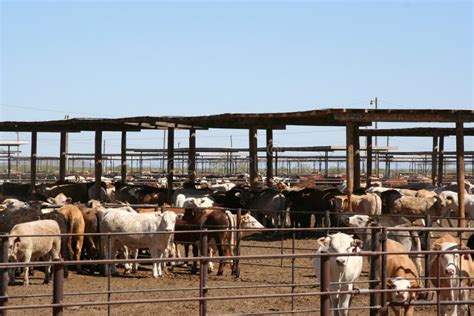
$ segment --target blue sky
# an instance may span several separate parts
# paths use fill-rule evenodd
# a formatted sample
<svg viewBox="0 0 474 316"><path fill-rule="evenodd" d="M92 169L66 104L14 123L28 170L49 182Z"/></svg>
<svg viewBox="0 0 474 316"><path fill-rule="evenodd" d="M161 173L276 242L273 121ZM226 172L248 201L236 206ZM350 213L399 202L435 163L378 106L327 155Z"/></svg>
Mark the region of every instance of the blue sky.
<svg viewBox="0 0 474 316"><path fill-rule="evenodd" d="M197 115L230 112L265 112L292 111L331 107L368 108L370 99L378 95L380 108L473 108L473 6L471 1L447 1L311 2L173 2L51 1L47 2L1 1L0 9L1 45L1 88L0 92L1 120L38 120L59 119L68 114L72 117L112 117L146 115ZM276 142L282 145L344 145L344 131L340 128L322 128L300 127L277 132ZM245 131L212 131L198 133L198 146L230 146L230 135L234 135L234 146L247 146L248 139ZM161 132L129 135L130 146L162 148ZM93 151L93 136L89 133L71 135L71 151ZM39 152L53 154L59 151L57 134L41 134ZM390 142L404 149L429 149L431 141L399 139ZM105 136L112 152L118 152L119 134L110 133ZM177 140L183 147L187 145L186 133L178 133ZM1 139L15 138L14 134L2 133ZM29 134L20 134L21 139L29 140ZM466 147L474 144L469 138ZM451 140L447 144L448 148L454 144Z"/></svg>

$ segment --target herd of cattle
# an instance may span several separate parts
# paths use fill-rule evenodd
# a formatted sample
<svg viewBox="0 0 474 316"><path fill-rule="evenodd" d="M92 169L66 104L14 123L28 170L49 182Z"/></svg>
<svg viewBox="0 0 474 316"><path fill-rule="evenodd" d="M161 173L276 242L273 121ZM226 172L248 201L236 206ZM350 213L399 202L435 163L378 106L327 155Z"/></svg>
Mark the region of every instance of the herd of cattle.
<svg viewBox="0 0 474 316"><path fill-rule="evenodd" d="M35 186L6 183L0 186L0 231L9 235L9 260L21 262L62 258L77 261L77 272L101 270L104 274L115 273L115 265L96 267L86 263L91 259L137 258L140 249L148 249L151 257L179 256L177 244L184 244L186 257L191 245L194 258L199 255L199 242L202 235L196 230L207 229L212 255L231 256L237 235L231 230L239 227L249 229L239 234L243 237L262 231L264 227L287 227L304 228L328 226L334 227L343 226L353 227L356 237L341 233L331 234L317 239L318 251L343 254L372 249L368 232L373 224L389 227L406 227L421 225L426 214L432 215L435 219L458 215L457 187L452 185L431 190L412 190L375 186L355 192L350 197L340 188L288 187L282 184L254 191L247 186L228 183L198 185L193 182L173 191L173 195L168 199L168 190L151 185L103 184L99 189L92 183L64 183ZM406 255L394 254L387 256L387 275L390 288L396 289L391 295L391 301L406 305L395 307L399 314L413 315L413 307L408 304L417 294L406 289L421 287L420 275L429 275L434 286L453 288L474 285L474 266L471 256L448 253L441 255L441 269L438 273L436 261L431 262L430 270L423 272L421 258L415 254ZM407 252L425 249L442 250L465 249L465 245L450 235L446 235L429 245L423 244L417 231L409 229L388 234L387 252ZM333 291L349 291L362 272L363 258L357 255L343 256L331 256L331 286ZM466 181L465 207L467 219L474 219L474 197L472 185ZM469 290L451 291L440 291L440 299L455 301L468 300ZM335 308L349 308L351 295L343 292L332 299ZM162 264L153 263L153 277L162 276ZM466 304L452 306L453 313L465 313L468 309ZM138 266L125 264L125 272L135 272ZM218 276L224 273L224 262L219 260ZM99 190L101 202L90 199ZM320 270L319 257L315 258L316 275ZM24 284L28 285L28 267L24 273ZM474 239L472 235L466 246L474 247ZM91 233L122 233L105 235L86 235ZM190 272L196 273L197 268L195 260ZM436 282L437 274L441 275L441 285ZM442 305L442 311L447 312L448 305ZM45 282L49 281L49 273L45 273ZM58 234L74 234L59 237Z"/></svg>

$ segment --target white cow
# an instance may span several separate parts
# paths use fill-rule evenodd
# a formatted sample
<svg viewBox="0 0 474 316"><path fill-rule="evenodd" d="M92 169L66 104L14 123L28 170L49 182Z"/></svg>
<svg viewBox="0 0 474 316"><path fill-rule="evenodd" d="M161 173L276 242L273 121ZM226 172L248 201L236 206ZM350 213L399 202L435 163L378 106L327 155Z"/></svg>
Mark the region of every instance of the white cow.
<svg viewBox="0 0 474 316"><path fill-rule="evenodd" d="M120 247L124 246L134 250L141 248L148 248L150 252L151 258L159 259L163 258L163 252L167 249L171 235L174 230L177 216L174 212L168 211L161 213L132 213L131 212L106 212L100 226L102 233L130 233L126 235L113 235L111 238L112 249L108 249L107 237L103 235L102 240L104 255L108 258L114 257L116 252ZM157 278L162 276L162 270L161 265L154 261L153 266L153 277ZM115 265L112 265L112 273L115 273ZM105 274L109 273L107 266Z"/></svg>
<svg viewBox="0 0 474 316"><path fill-rule="evenodd" d="M16 262L23 262L27 263L43 258L48 261L52 259L58 259L60 254L61 244L59 224L53 220L39 220L36 221L18 224L13 227L10 232L11 237L9 237L9 251L8 249L9 260ZM25 267L24 276L24 285L29 286L29 267ZM44 283L49 283L49 268L45 275ZM23 235L50 235L52 236L38 237L26 237ZM10 282L13 282L14 277L13 272L10 276Z"/></svg>
<svg viewBox="0 0 474 316"><path fill-rule="evenodd" d="M24 208L28 208L29 207L28 203L24 202L14 198L6 198L0 205L0 211L4 211L13 212Z"/></svg>
<svg viewBox="0 0 474 316"><path fill-rule="evenodd" d="M330 256L330 280L331 284L330 288L331 292L350 291L353 289L353 284L359 277L361 273L363 265L363 256L340 256ZM348 235L343 233L337 233L318 239L319 248L316 252L339 253L340 254L358 252L361 248L362 242L353 238L352 235ZM344 310L335 312L335 316L341 314L345 316L349 315L349 307L351 299L351 294L341 294L332 295L333 308L345 309ZM317 278L321 281L321 259L318 255L314 261L314 266Z"/></svg>
<svg viewBox="0 0 474 316"><path fill-rule="evenodd" d="M442 191L439 195L443 202L443 206L442 216L444 217L448 216L450 211L454 212L459 217L459 210L458 193L451 191ZM467 194L464 196L464 200L465 212L466 218L474 219L474 194Z"/></svg>
<svg viewBox="0 0 474 316"><path fill-rule="evenodd" d="M178 195L177 200L176 207L189 208L209 208L214 206L215 201L212 199L208 197L202 197L198 198L194 197L190 197L182 199L183 195Z"/></svg>

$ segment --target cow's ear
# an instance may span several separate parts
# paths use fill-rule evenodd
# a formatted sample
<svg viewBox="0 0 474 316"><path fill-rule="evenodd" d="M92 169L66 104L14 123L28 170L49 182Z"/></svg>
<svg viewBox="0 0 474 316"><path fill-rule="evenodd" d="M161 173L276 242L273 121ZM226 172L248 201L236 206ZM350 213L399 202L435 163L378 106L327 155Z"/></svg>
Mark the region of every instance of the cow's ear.
<svg viewBox="0 0 474 316"><path fill-rule="evenodd" d="M237 197L241 197L241 192L236 192L235 195Z"/></svg>
<svg viewBox="0 0 474 316"><path fill-rule="evenodd" d="M355 252L362 248L363 245L363 241L359 239L354 239L351 244L352 247L354 247L354 250L353 251Z"/></svg>
<svg viewBox="0 0 474 316"><path fill-rule="evenodd" d="M453 198L450 196L449 195L446 199L446 204L449 205L453 204Z"/></svg>
<svg viewBox="0 0 474 316"><path fill-rule="evenodd" d="M411 281L410 284L410 288L414 289L417 288L421 288L421 287L417 282L413 281Z"/></svg>
<svg viewBox="0 0 474 316"><path fill-rule="evenodd" d="M72 204L72 198L68 197L65 201L65 204Z"/></svg>
<svg viewBox="0 0 474 316"><path fill-rule="evenodd" d="M466 253L462 254L462 255L464 259L465 260L469 260L470 256L470 253ZM469 247L465 246L461 246L460 249L461 250L472 250Z"/></svg>
<svg viewBox="0 0 474 316"><path fill-rule="evenodd" d="M318 244L322 247L328 247L328 245L329 247L330 237L322 237L317 240Z"/></svg>
<svg viewBox="0 0 474 316"><path fill-rule="evenodd" d="M247 214L243 215L241 217L242 222L245 222L246 223L250 221L249 215Z"/></svg>
<svg viewBox="0 0 474 316"><path fill-rule="evenodd" d="M387 279L387 287L388 289L392 289L394 285L392 279Z"/></svg>
<svg viewBox="0 0 474 316"><path fill-rule="evenodd" d="M441 244L439 243L434 243L432 246L432 250L437 250L435 251L441 250Z"/></svg>
<svg viewBox="0 0 474 316"><path fill-rule="evenodd" d="M17 236L14 241L14 243L18 243L22 241L21 240L20 236Z"/></svg>

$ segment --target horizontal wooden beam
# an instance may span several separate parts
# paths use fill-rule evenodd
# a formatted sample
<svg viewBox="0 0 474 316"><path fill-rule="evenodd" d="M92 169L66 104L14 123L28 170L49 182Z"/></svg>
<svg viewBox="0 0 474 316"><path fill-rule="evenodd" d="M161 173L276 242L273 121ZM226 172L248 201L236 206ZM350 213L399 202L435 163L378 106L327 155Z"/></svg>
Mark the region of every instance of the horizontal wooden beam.
<svg viewBox="0 0 474 316"><path fill-rule="evenodd" d="M456 132L455 128L400 128L398 129L381 129L373 130L375 129L365 130L361 129L360 134L362 136L390 136L397 137L395 136L406 137L422 137L445 136L455 136ZM464 136L474 136L474 128L464 128Z"/></svg>

